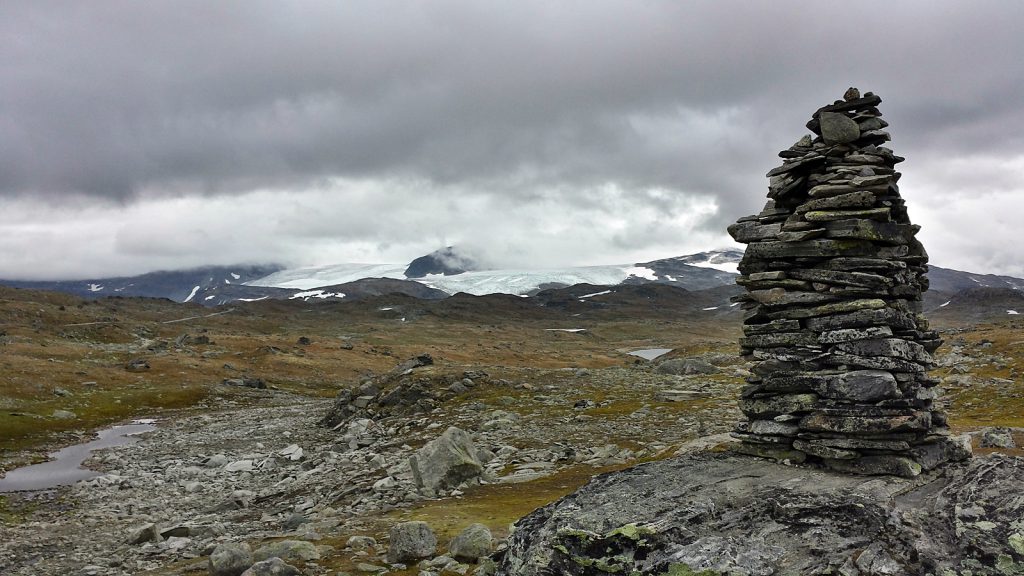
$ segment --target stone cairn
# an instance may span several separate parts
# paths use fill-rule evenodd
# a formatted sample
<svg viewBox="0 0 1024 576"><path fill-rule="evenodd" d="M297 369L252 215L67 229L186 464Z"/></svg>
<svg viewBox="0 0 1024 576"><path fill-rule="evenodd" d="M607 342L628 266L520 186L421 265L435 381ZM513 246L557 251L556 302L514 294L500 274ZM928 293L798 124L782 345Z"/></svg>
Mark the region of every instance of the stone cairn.
<svg viewBox="0 0 1024 576"><path fill-rule="evenodd" d="M969 443L950 437L944 412L933 405L938 381L926 374L934 365L931 353L942 343L921 313L922 292L927 289L927 254L915 236L920 227L911 223L897 185L900 175L893 167L904 159L881 145L891 139L877 107L880 97L850 88L841 100L817 110L806 127L813 132L779 154L784 163L769 172L769 200L760 214L744 217L728 228L735 241L747 244L737 281L747 291L736 298L745 309L741 354L754 362L739 405L746 418L732 434L739 439L738 452L794 462L817 461L832 469L851 473L913 476L951 460L969 458Z"/></svg>

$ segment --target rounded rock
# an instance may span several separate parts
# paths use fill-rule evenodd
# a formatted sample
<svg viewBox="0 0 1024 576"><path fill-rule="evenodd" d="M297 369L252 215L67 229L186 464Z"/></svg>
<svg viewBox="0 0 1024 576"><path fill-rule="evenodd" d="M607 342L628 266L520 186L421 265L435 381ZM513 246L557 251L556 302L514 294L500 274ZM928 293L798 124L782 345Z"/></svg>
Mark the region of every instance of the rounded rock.
<svg viewBox="0 0 1024 576"><path fill-rule="evenodd" d="M487 556L492 552L493 538L491 532L484 524L474 523L466 528L451 541L448 548L451 556L458 560L476 562L479 558Z"/></svg>
<svg viewBox="0 0 1024 576"><path fill-rule="evenodd" d="M212 576L239 576L254 564L253 554L249 545L245 543L226 542L217 546L209 556L209 571Z"/></svg>
<svg viewBox="0 0 1024 576"><path fill-rule="evenodd" d="M387 556L388 562L393 564L414 561L433 556L437 547L437 537L427 523L420 521L412 521L395 524L390 531L390 541Z"/></svg>

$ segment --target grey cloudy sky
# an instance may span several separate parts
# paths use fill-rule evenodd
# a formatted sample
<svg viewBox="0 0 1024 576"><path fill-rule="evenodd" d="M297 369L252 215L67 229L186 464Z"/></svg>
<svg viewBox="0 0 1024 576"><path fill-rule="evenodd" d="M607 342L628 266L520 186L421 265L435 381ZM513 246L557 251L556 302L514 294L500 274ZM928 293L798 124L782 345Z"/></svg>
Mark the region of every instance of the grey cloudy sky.
<svg viewBox="0 0 1024 576"><path fill-rule="evenodd" d="M974 271L1024 275L1019 239L1024 196L1024 2L793 2L604 0L487 2L478 0L301 2L113 1L6 0L0 4L0 278L82 278L211 264L277 262L293 266L349 262L404 262L449 243L470 246L498 267L634 262L732 245L723 227L764 204L766 172L780 162L774 154L798 140L811 113L852 85L881 94L896 153L906 156L901 187L934 264Z"/></svg>

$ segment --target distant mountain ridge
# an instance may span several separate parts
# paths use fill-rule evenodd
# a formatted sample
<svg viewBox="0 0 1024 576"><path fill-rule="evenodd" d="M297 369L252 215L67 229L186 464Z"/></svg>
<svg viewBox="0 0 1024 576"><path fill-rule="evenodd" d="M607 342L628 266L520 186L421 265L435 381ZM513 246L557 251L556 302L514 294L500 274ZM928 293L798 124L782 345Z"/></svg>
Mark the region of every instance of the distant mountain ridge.
<svg viewBox="0 0 1024 576"><path fill-rule="evenodd" d="M238 285L264 277L283 268L276 265L238 265L234 266L210 266L174 271L158 271L136 276L89 279L69 281L17 281L0 280L0 284L17 288L51 290L88 298L111 296L123 296L165 298L180 302L197 301L197 297L221 286Z"/></svg>
<svg viewBox="0 0 1024 576"><path fill-rule="evenodd" d="M269 299L315 301L347 301L399 293L417 299L441 299L460 293L471 295L506 294L518 296L533 296L543 292L579 286L584 296L602 292L615 286L668 285L692 292L723 288L727 292L735 287L736 267L743 255L738 249L715 250L633 264L571 267L552 269L511 269L483 270L475 260L456 247L448 247L415 259L406 266L390 264L342 264L318 267L285 269L279 266L213 266L189 270L155 272L139 276L75 281L0 281L4 285L20 288L53 290L90 298L109 296L137 296L163 298L212 306ZM958 308L984 308L1016 310L1018 297L1024 296L1024 279L1007 276L976 274L932 266L929 273L931 288L925 295L925 309L950 314ZM705 308L725 312L728 305L724 299L717 297ZM979 298L982 293L1002 296Z"/></svg>

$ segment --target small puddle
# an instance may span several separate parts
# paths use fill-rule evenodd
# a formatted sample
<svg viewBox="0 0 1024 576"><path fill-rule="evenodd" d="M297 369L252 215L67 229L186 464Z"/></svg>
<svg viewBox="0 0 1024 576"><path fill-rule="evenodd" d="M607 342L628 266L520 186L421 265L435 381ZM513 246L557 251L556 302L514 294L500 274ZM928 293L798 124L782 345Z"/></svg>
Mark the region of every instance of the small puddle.
<svg viewBox="0 0 1024 576"><path fill-rule="evenodd" d="M139 441L136 435L155 430L154 419L136 420L131 424L114 426L98 432L98 438L89 442L70 446L49 454L50 461L11 470L0 481L0 493L7 492L42 490L73 484L79 481L99 476L98 472L82 468L81 465L93 450L129 444Z"/></svg>
<svg viewBox="0 0 1024 576"><path fill-rule="evenodd" d="M653 360L661 356L673 351L673 349L661 348L655 348L651 349L644 349L628 352L628 354L648 360Z"/></svg>

